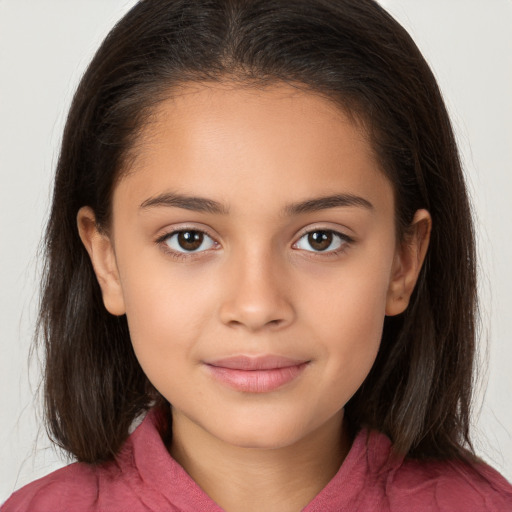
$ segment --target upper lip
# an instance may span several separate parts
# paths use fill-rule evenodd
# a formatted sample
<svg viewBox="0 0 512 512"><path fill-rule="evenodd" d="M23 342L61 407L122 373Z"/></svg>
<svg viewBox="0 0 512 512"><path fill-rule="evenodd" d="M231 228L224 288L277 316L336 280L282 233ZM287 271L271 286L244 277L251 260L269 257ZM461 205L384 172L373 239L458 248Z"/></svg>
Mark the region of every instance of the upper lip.
<svg viewBox="0 0 512 512"><path fill-rule="evenodd" d="M220 367L230 369L245 370L249 371L260 370L268 370L296 366L308 362L307 360L285 357L276 355L250 356L240 355L208 361L204 362L211 366Z"/></svg>

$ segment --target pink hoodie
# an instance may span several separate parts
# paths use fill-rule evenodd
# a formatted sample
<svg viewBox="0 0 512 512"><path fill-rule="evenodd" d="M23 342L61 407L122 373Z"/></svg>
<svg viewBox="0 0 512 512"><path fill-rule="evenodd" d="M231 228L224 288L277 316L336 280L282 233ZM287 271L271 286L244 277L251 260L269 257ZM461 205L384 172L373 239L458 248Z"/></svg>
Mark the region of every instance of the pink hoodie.
<svg viewBox="0 0 512 512"><path fill-rule="evenodd" d="M478 511L503 512L512 511L512 486L492 468L484 464L472 468L457 462L445 461L418 461L391 458L391 442L386 436L375 431L361 430L355 439L350 451L336 475L318 495L304 508L303 512L379 511L412 512L454 511L469 512ZM188 512L222 512L221 508L202 490L169 454L156 428L156 415L150 412L142 423L127 440L116 461L99 466L93 466L83 463L74 463L32 483L15 492L1 508L2 512L28 511L33 512L121 512L175 511Z"/></svg>

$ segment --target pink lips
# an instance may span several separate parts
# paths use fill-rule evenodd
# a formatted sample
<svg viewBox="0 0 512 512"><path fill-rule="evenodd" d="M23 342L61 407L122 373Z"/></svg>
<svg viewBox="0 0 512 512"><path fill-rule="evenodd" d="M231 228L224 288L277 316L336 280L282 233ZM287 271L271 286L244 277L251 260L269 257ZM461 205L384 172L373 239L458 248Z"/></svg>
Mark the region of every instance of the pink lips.
<svg viewBox="0 0 512 512"><path fill-rule="evenodd" d="M214 378L236 390L251 393L262 393L275 390L297 378L302 372L309 362L271 355L255 357L237 356L206 362L207 368Z"/></svg>

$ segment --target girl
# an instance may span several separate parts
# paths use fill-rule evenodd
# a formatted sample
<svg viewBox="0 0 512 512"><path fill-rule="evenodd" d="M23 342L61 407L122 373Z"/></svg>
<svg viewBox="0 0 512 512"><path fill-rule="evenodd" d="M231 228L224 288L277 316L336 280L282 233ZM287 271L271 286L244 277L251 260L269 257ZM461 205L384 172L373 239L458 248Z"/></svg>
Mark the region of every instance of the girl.
<svg viewBox="0 0 512 512"><path fill-rule="evenodd" d="M208 511L511 510L512 487L498 474L475 457L468 434L475 333L475 256L470 210L452 130L434 78L410 37L372 0L142 0L123 18L103 43L82 80L69 113L58 166L47 236L47 264L39 327L46 353L45 397L48 426L54 440L79 461L16 492L2 510L203 510Z"/></svg>

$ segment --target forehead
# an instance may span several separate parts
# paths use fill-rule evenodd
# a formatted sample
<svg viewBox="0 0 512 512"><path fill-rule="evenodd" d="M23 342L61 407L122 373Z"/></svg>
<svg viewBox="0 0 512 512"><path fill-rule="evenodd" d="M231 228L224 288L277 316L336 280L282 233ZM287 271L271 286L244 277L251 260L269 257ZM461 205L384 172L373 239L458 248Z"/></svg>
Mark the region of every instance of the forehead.
<svg viewBox="0 0 512 512"><path fill-rule="evenodd" d="M117 188L131 188L131 195L149 197L166 189L215 198L228 204L234 201L234 194L252 201L265 197L269 208L272 199L280 198L294 200L315 195L325 195L334 191L348 193L371 194L380 189L390 189L390 184L381 171L362 126L331 101L319 95L287 85L275 85L263 88L224 84L194 84L182 88L170 98L159 105L143 130L135 148L135 154L127 171Z"/></svg>

